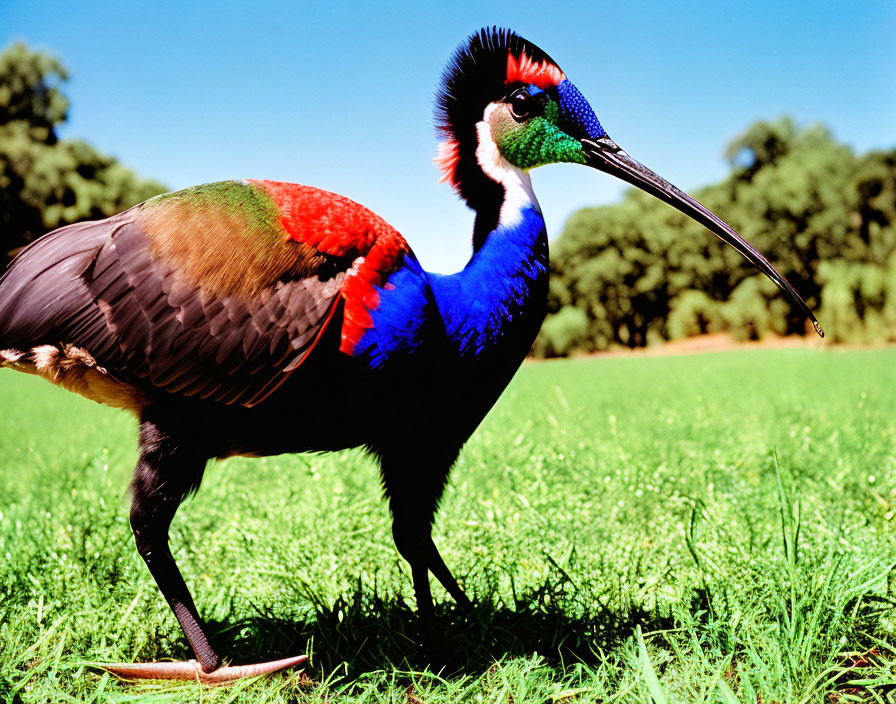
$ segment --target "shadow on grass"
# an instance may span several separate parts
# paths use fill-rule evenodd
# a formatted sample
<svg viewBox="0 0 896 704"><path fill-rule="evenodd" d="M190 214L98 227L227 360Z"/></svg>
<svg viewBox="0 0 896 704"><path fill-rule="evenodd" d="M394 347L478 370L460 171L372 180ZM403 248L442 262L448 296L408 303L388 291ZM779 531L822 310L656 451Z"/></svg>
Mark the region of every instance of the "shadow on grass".
<svg viewBox="0 0 896 704"><path fill-rule="evenodd" d="M571 601L544 600L544 594L518 601L515 606L497 606L490 601L477 603L468 614L449 601L436 605L436 637L439 649L434 662L428 658L419 644L416 607L395 596L385 601L377 594L362 590L326 606L317 603L316 612L306 620L295 622L263 614L236 622L208 624L218 651L224 658L239 662L271 659L309 652L313 654L308 673L316 679L338 669L350 680L373 671L394 668L402 670L442 670L444 675L480 674L503 656L524 656L539 653L552 667L576 663L595 664L631 636L637 624L649 631L674 627L672 616L635 608L623 613L601 610L579 617L570 615Z"/></svg>

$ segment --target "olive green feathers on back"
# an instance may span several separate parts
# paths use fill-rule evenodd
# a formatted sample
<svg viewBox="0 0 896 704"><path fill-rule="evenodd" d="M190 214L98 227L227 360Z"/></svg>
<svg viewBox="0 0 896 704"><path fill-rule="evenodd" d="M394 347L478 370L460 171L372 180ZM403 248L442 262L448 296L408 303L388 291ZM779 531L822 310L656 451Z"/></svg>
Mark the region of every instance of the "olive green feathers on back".
<svg viewBox="0 0 896 704"><path fill-rule="evenodd" d="M329 258L312 247L290 240L282 229L279 210L269 195L249 184L233 181L203 185L154 198L140 207L139 222L150 238L152 258L166 262L188 282L197 285L206 293L220 297L254 295L284 279L300 279L315 274Z"/></svg>
<svg viewBox="0 0 896 704"><path fill-rule="evenodd" d="M200 210L211 209L234 216L241 216L248 228L263 236L276 234L280 215L275 203L265 192L245 182L232 180L198 185L179 191L160 195L146 202L145 206L152 207L176 201L186 206Z"/></svg>

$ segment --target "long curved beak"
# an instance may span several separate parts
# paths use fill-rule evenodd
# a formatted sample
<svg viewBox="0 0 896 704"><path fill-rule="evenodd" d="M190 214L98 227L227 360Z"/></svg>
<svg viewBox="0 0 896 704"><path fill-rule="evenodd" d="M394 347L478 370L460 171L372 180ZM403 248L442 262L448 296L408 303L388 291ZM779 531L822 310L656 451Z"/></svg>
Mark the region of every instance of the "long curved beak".
<svg viewBox="0 0 896 704"><path fill-rule="evenodd" d="M733 247L759 270L771 279L778 287L792 298L811 321L818 336L825 337L822 328L805 302L787 281L771 264L766 258L729 226L697 201L631 157L607 136L594 139L582 139L582 146L589 166L619 178L671 205L707 228L722 240Z"/></svg>

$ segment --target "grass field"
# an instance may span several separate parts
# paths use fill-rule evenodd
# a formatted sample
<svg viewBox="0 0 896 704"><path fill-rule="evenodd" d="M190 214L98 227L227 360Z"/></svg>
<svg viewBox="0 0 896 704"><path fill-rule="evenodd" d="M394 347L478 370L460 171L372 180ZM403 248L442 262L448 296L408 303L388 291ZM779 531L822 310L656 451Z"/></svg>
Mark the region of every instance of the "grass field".
<svg viewBox="0 0 896 704"><path fill-rule="evenodd" d="M477 605L464 617L435 583L438 623L452 667L435 674L415 647L415 610L409 572L395 551L374 464L361 453L232 460L209 467L201 491L180 510L172 529L173 549L224 658L242 662L309 652L308 669L212 689L192 683L126 685L91 667L90 662L192 657L181 632L135 551L127 521L127 483L135 458L135 422L123 413L100 407L24 375L0 371L0 702L141 701L266 702L617 702L648 703L893 702L896 692L896 350L829 352L796 349L659 358L612 358L526 365L466 447L452 476L434 532L443 554Z"/></svg>

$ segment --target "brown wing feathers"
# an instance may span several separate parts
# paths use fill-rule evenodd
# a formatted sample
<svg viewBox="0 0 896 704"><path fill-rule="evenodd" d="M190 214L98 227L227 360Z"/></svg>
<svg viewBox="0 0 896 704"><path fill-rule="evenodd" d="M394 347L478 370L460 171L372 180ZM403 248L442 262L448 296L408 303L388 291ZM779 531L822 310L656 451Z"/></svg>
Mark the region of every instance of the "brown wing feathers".
<svg viewBox="0 0 896 704"><path fill-rule="evenodd" d="M73 345L88 352L101 368L135 386L151 385L167 392L247 405L257 403L278 387L301 362L335 311L346 262L336 262L308 246L255 230L240 211L204 211L174 199L152 209L134 209L108 220L72 226L46 236L20 255L0 283L0 348L27 350L42 345Z"/></svg>
<svg viewBox="0 0 896 704"><path fill-rule="evenodd" d="M268 222L259 223L248 213L238 208L203 207L190 200L175 197L164 201L140 214L140 222L150 237L152 258L167 263L187 281L199 283L205 292L222 298L232 296L255 296L283 279L300 279L316 275L329 258L309 245L286 241L282 232Z"/></svg>

